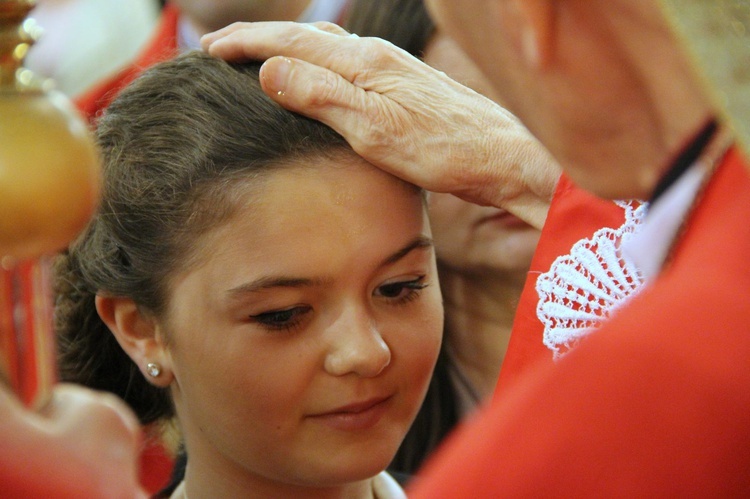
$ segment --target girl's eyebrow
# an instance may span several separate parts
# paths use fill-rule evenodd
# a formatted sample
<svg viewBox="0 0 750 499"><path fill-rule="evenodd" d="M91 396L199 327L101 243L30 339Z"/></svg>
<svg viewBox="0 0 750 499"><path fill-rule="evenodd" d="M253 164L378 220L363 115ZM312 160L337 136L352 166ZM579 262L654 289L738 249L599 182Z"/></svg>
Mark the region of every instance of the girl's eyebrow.
<svg viewBox="0 0 750 499"><path fill-rule="evenodd" d="M322 285L328 280L317 278L299 278L283 276L274 276L270 275L261 277L252 281L240 285L227 291L227 294L233 297L239 295L255 292L271 288L282 287L295 288Z"/></svg>
<svg viewBox="0 0 750 499"><path fill-rule="evenodd" d="M408 244L383 260L379 267L383 267L394 263L403 258L412 251L416 249L428 248L432 248L434 244L431 238L424 235L420 235L413 240Z"/></svg>
<svg viewBox="0 0 750 499"><path fill-rule="evenodd" d="M279 275L266 275L228 290L227 293L231 299L241 295L279 287L296 288L325 285L331 279L317 278L303 278ZM432 239L424 235L420 235L403 247L387 257L379 264L378 268L393 264L400 260L413 251L417 249L432 248L434 244Z"/></svg>

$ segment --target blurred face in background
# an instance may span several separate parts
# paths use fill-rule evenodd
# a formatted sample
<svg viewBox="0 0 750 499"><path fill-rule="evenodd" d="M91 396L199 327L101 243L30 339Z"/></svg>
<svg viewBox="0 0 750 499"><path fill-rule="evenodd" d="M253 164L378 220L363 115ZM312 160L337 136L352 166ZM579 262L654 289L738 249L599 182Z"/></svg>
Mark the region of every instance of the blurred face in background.
<svg viewBox="0 0 750 499"><path fill-rule="evenodd" d="M502 209L475 205L450 194L442 193L430 193L429 212L438 259L445 265L461 271L484 273L490 271L505 272L525 271L529 266L540 235L539 231ZM424 49L424 62L444 72L452 78L497 102L502 103L489 82L479 69L450 37L438 30Z"/></svg>
<svg viewBox="0 0 750 499"><path fill-rule="evenodd" d="M176 5L183 14L187 15L198 30L204 33L217 30L233 22L246 21L296 20L312 0L172 0L171 3Z"/></svg>

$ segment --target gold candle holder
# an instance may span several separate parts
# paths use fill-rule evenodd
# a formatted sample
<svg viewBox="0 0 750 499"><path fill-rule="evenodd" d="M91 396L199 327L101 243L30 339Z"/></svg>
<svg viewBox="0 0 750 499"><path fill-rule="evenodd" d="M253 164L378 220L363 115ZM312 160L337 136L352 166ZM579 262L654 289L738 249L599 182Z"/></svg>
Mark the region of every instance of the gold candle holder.
<svg viewBox="0 0 750 499"><path fill-rule="evenodd" d="M26 53L41 31L28 16L36 0L0 0L0 378L15 391L28 406L37 408L44 404L56 379L55 345L52 323L52 297L49 280L49 255L65 247L86 224L98 201L100 177L99 157L87 125L66 97L54 89L51 81L38 78L22 64Z"/></svg>

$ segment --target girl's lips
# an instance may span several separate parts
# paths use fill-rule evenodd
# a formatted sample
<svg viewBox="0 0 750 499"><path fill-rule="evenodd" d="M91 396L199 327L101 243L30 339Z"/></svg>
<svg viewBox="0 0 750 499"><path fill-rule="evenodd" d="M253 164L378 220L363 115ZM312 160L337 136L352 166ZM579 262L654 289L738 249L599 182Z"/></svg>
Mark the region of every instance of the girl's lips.
<svg viewBox="0 0 750 499"><path fill-rule="evenodd" d="M369 429L377 424L390 407L391 396L387 397L380 397L350 404L343 406L321 413L308 416L309 419L316 421L335 429L345 431L355 431Z"/></svg>

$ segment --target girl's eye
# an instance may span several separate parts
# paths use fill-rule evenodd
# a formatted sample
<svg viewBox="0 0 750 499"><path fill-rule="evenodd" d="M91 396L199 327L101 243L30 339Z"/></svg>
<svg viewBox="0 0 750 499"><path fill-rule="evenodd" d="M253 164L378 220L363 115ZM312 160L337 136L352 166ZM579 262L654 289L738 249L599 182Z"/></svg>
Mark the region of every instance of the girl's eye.
<svg viewBox="0 0 750 499"><path fill-rule="evenodd" d="M312 309L308 306L298 306L286 309L269 311L250 316L251 321L259 324L267 329L277 331L290 330L299 325L305 314Z"/></svg>
<svg viewBox="0 0 750 499"><path fill-rule="evenodd" d="M425 281L425 275L418 278L406 281L393 282L382 285L375 290L375 295L380 296L397 303L405 303L418 297L422 289L426 288L428 285Z"/></svg>

